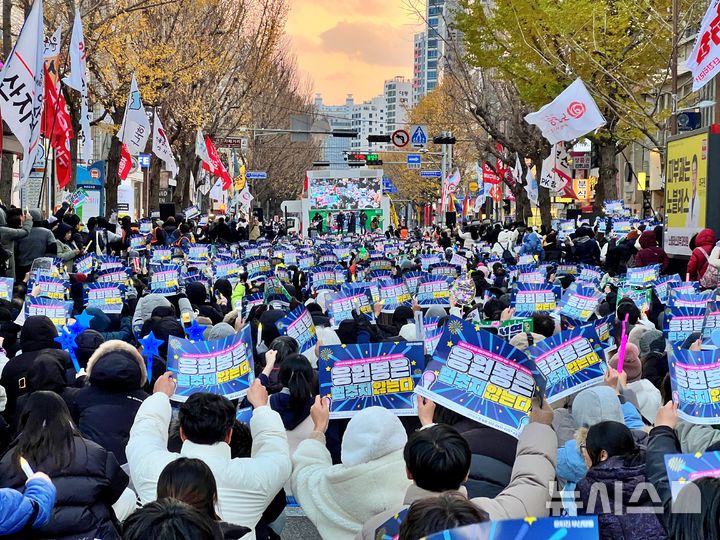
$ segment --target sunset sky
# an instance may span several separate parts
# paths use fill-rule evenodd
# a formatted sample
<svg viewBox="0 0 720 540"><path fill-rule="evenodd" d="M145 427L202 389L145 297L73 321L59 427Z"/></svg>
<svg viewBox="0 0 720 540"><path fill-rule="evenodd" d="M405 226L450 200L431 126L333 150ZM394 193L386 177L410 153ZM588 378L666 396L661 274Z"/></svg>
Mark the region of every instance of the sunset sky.
<svg viewBox="0 0 720 540"><path fill-rule="evenodd" d="M347 93L352 93L357 103L382 93L384 80L400 75L412 78L413 50L413 34L420 30L421 26L405 0L290 0L291 9L286 28L302 74L309 79L313 92L322 93L325 104L342 104Z"/></svg>

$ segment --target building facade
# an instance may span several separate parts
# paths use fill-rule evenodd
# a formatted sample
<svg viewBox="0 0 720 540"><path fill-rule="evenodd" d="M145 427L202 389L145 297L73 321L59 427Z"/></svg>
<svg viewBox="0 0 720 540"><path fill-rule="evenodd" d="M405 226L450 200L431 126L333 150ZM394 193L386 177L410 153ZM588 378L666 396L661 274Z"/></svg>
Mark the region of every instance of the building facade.
<svg viewBox="0 0 720 540"><path fill-rule="evenodd" d="M321 95L317 94L315 98L315 108L319 116L325 118L329 123L331 130L341 129L348 130L353 127L353 116L356 106L352 94L348 94L344 105L325 105ZM332 168L341 168L347 166L344 157L345 153L351 150L351 146L356 139L332 137L325 137L322 149L322 160L330 162Z"/></svg>
<svg viewBox="0 0 720 540"><path fill-rule="evenodd" d="M386 105L386 129L387 133L391 133L398 129L403 128L407 123L408 112L413 107L413 81L407 79L401 76L397 76L390 80L384 82L384 97Z"/></svg>

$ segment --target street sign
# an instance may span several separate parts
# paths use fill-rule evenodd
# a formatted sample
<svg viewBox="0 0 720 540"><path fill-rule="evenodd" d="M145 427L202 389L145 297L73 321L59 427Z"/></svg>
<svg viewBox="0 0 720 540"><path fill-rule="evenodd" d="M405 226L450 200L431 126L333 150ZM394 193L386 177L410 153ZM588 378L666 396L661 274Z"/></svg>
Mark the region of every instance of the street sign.
<svg viewBox="0 0 720 540"><path fill-rule="evenodd" d="M242 150L247 150L248 146L248 139L245 137L227 137L219 140L216 148L233 148L237 149L238 148Z"/></svg>
<svg viewBox="0 0 720 540"><path fill-rule="evenodd" d="M425 170L420 172L420 177L425 178L440 178L443 176L442 175L441 171L433 171Z"/></svg>
<svg viewBox="0 0 720 540"><path fill-rule="evenodd" d="M246 179L251 180L262 180L267 179L267 172L263 171L248 171L246 174Z"/></svg>
<svg viewBox="0 0 720 540"><path fill-rule="evenodd" d="M427 126L423 125L413 125L410 130L412 147L415 148L424 148L428 141L427 132L428 134Z"/></svg>
<svg viewBox="0 0 720 540"><path fill-rule="evenodd" d="M383 183L383 192L391 194L398 193L398 190L389 177L385 176L384 175L382 179Z"/></svg>
<svg viewBox="0 0 720 540"><path fill-rule="evenodd" d="M421 155L417 154L407 154L407 165L408 169L421 169Z"/></svg>
<svg viewBox="0 0 720 540"><path fill-rule="evenodd" d="M392 133L391 140L394 146L401 148L406 147L410 139L409 133L406 130L400 129Z"/></svg>
<svg viewBox="0 0 720 540"><path fill-rule="evenodd" d="M141 169L145 170L150 168L151 156L150 154L142 153L140 153L138 159L139 165Z"/></svg>

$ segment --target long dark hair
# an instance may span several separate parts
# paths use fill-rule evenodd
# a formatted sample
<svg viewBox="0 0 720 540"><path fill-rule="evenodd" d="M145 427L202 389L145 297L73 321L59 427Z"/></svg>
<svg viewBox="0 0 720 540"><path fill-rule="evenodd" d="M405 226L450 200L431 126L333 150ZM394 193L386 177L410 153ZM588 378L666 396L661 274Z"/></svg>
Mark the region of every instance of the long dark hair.
<svg viewBox="0 0 720 540"><path fill-rule="evenodd" d="M289 405L293 408L300 408L306 406L313 397L313 389L312 385L313 377L313 369L307 358L301 354L291 354L284 359L281 365L279 373L279 379L282 385L288 389L290 393Z"/></svg>
<svg viewBox="0 0 720 540"><path fill-rule="evenodd" d="M42 463L46 473L50 474L55 471L67 467L72 463L74 456L74 446L73 439L77 432L73 424L67 405L61 397L51 391L36 391L29 396L22 413L19 418L17 443L14 453L14 461L19 469L19 460L21 456L29 462L30 466L36 468Z"/></svg>
<svg viewBox="0 0 720 540"><path fill-rule="evenodd" d="M603 450L607 453L608 457L621 456L625 458L625 462L629 464L635 461L639 456L640 452L631 433L630 429L620 422L610 421L603 421L593 426L588 430L586 442L586 449L593 466L600 462L600 455Z"/></svg>
<svg viewBox="0 0 720 540"><path fill-rule="evenodd" d="M169 463L162 471L158 480L157 489L157 499L173 498L181 501L199 510L214 520L219 520L215 508L217 501L217 486L213 473L207 464L198 459L181 457Z"/></svg>

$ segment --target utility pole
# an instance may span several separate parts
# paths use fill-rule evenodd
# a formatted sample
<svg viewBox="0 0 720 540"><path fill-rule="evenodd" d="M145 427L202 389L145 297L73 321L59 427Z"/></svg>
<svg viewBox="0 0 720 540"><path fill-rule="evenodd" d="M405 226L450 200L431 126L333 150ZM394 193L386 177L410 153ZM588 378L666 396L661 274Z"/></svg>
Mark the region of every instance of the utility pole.
<svg viewBox="0 0 720 540"><path fill-rule="evenodd" d="M672 41L671 64L671 71L672 87L671 102L672 112L670 120L670 129L671 135L677 135L677 113L678 91L678 45L679 9L678 0L672 0Z"/></svg>

